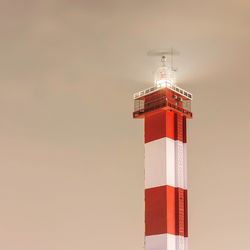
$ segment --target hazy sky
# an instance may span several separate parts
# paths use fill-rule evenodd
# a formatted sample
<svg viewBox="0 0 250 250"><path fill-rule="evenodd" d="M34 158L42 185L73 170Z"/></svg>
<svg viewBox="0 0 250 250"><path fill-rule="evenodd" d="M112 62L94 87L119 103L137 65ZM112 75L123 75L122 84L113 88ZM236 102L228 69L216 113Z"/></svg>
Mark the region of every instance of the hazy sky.
<svg viewBox="0 0 250 250"><path fill-rule="evenodd" d="M250 215L250 155L249 151L250 129L249 101L250 85L249 75L250 69L250 2L246 0L187 1L179 0L140 1L54 0L0 0L0 117L0 250L143 250L144 230L144 164L143 121L132 119L133 104L132 93L152 85L154 71L158 65L157 59L146 56L147 50L174 47L182 53L175 61L178 68L178 80L181 86L194 94L193 107L194 119L188 123L189 205L190 250L249 249Z"/></svg>

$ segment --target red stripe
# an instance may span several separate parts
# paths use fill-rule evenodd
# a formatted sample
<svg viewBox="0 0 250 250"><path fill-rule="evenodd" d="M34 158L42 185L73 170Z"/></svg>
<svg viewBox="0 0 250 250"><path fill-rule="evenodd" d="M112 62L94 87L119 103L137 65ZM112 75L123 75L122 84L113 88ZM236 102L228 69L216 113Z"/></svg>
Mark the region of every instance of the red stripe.
<svg viewBox="0 0 250 250"><path fill-rule="evenodd" d="M188 236L187 222L187 190L182 189L169 186L163 186L159 187L151 188L145 190L145 232L146 236L167 233L177 235Z"/></svg>
<svg viewBox="0 0 250 250"><path fill-rule="evenodd" d="M174 140L179 140L183 142L186 142L186 117L168 110L161 110L145 117L145 143L166 137L170 138Z"/></svg>
<svg viewBox="0 0 250 250"><path fill-rule="evenodd" d="M184 223L185 229L184 227L185 235L188 236L188 195L187 191L184 192L185 198L184 196L185 204L184 203L185 207L184 205L185 213L185 218Z"/></svg>

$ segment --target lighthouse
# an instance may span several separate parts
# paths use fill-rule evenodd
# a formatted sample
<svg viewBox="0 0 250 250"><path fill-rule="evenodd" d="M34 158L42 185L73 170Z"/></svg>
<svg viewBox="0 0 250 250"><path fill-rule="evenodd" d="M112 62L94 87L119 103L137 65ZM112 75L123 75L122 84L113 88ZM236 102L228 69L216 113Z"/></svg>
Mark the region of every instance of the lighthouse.
<svg viewBox="0 0 250 250"><path fill-rule="evenodd" d="M133 117L136 119L144 119L145 166L145 250L188 250L188 221L187 166L187 120L192 118L191 108L192 94L176 85L174 72L171 68L167 66L166 57L162 56L162 65L157 71L155 77L155 84L151 87L134 94L134 108Z"/></svg>

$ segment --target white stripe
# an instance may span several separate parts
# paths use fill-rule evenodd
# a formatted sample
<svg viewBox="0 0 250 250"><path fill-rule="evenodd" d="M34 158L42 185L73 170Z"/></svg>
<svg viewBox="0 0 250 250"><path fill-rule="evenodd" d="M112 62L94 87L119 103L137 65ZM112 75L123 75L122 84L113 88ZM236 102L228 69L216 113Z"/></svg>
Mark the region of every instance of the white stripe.
<svg viewBox="0 0 250 250"><path fill-rule="evenodd" d="M167 173L166 177L166 181L164 185L168 185L170 186L177 187L176 182L175 165L176 158L175 155L175 147L176 141L173 141L175 140L169 138L165 138L166 142L167 145L165 154L166 156L166 165L165 167L167 171L165 172Z"/></svg>
<svg viewBox="0 0 250 250"><path fill-rule="evenodd" d="M176 178L176 186L180 187L184 187L184 160L183 162L184 156L183 143L179 141L176 141L175 146L175 156L176 160L175 165L176 163L175 167L176 171L175 170Z"/></svg>
<svg viewBox="0 0 250 250"><path fill-rule="evenodd" d="M184 157L183 159L184 163L183 161L184 169L184 188L187 189L188 189L188 177L186 176L188 176L187 172L188 174L187 165L187 143L184 143L183 146L183 157Z"/></svg>
<svg viewBox="0 0 250 250"><path fill-rule="evenodd" d="M160 138L162 139L152 141L148 143L145 144L145 188L149 188L159 186L165 185L166 183L166 138Z"/></svg>
<svg viewBox="0 0 250 250"><path fill-rule="evenodd" d="M187 172L186 149L186 143L185 143L168 138L165 137L145 144L145 188L149 188L166 185L169 185L174 187L187 188Z"/></svg>
<svg viewBox="0 0 250 250"><path fill-rule="evenodd" d="M159 234L161 235L156 235L146 236L145 239L145 250L188 250L188 238L186 237L173 235L171 234Z"/></svg>

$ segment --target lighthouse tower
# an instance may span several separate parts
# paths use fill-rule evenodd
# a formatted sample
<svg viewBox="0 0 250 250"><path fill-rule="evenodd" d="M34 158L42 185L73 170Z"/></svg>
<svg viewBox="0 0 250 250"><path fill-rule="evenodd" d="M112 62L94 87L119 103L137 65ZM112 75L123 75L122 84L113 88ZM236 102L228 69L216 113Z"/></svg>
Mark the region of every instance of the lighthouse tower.
<svg viewBox="0 0 250 250"><path fill-rule="evenodd" d="M171 76L171 71L165 64L166 58L162 57L163 66L159 68L156 74L155 86L141 91L134 94L134 107L133 118L143 118L145 134L144 138L145 146L145 250L188 250L188 221L187 186L187 136L186 129L187 119L192 118L191 107L192 94L175 85L174 80Z"/></svg>

